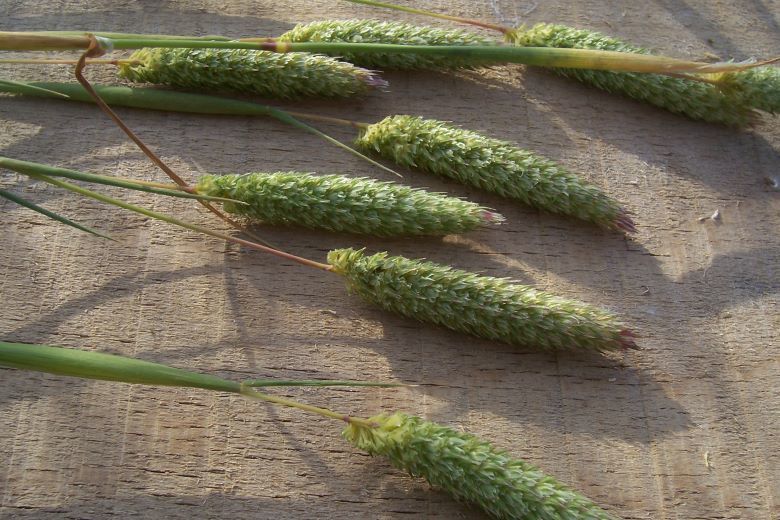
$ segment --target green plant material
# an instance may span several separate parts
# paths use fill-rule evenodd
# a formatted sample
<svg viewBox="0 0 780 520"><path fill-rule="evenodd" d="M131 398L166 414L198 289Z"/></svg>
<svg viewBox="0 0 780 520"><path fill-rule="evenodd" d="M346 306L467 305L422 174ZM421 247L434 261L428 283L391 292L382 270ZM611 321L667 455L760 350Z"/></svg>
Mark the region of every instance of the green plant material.
<svg viewBox="0 0 780 520"><path fill-rule="evenodd" d="M163 84L180 88L243 92L257 94L267 97L290 99L305 97L348 97L367 93L372 88L386 86L386 82L378 77L375 73L329 57L302 53L279 54L265 51L210 49L174 49L142 49L129 56L129 63L120 64L120 76L131 81Z"/></svg>
<svg viewBox="0 0 780 520"><path fill-rule="evenodd" d="M191 372L151 362L115 355L96 352L41 345L0 342L0 365L15 368L90 379L149 385L188 387L195 387L204 389L240 393L240 383L230 381L208 375Z"/></svg>
<svg viewBox="0 0 780 520"><path fill-rule="evenodd" d="M780 114L780 67L765 66L767 67L760 67L737 73L727 73L716 76L716 85L723 90L725 94L736 99L744 105L773 114Z"/></svg>
<svg viewBox="0 0 780 520"><path fill-rule="evenodd" d="M129 38L98 38L102 51L145 48L232 49L267 50L280 53L301 52L332 54L362 53L436 55L471 59L479 62L512 63L550 67L560 67L652 73L703 73L733 72L752 68L762 64L754 62L732 63L706 63L656 56L584 49L548 48L524 48L512 46L483 45L458 46L444 45L440 46L326 42L303 42L297 43L247 39L239 41L223 41L195 39L177 39L169 34L160 39L136 37ZM86 36L55 35L40 33L17 33L0 31L0 50L45 50L88 49L93 40Z"/></svg>
<svg viewBox="0 0 780 520"><path fill-rule="evenodd" d="M296 380L292 381L272 379L243 380L242 385L245 387L288 387L292 386L299 387L374 387L387 388L405 386L411 386L406 384L394 383L371 382L340 380Z"/></svg>
<svg viewBox="0 0 780 520"><path fill-rule="evenodd" d="M159 386L197 388L231 393L309 412L349 423L342 434L350 443L372 455L387 456L394 465L451 493L455 498L475 503L497 518L550 519L608 519L612 518L586 498L571 490L527 463L514 459L482 440L437 424L403 414L381 415L367 419L354 418L325 409L254 391L250 387L283 386L397 386L383 383L317 380L263 380L236 382L201 373L184 370L157 363L116 355L44 345L12 343L0 341L0 366L96 380Z"/></svg>
<svg viewBox="0 0 780 520"><path fill-rule="evenodd" d="M430 484L447 492L457 499L477 505L494 518L503 519L548 520L609 520L615 518L588 499L527 462L512 458L509 454L474 436L456 431L451 428L398 412L394 414L372 417L367 421L378 425L372 428L359 425L348 425L342 434L350 443L372 455L384 456L396 467L416 476L425 478Z"/></svg>
<svg viewBox="0 0 780 520"><path fill-rule="evenodd" d="M75 180L118 187L162 195L183 198L205 200L237 204L243 204L242 202L227 198L204 194L190 193L180 190L163 188L137 181L87 173L63 168L50 167L46 174L52 176L69 178ZM25 161L16 160L0 156L0 166L22 173L28 172L37 173L36 164Z"/></svg>
<svg viewBox="0 0 780 520"><path fill-rule="evenodd" d="M429 26L418 26L402 22L355 19L351 20L327 20L298 25L280 36L276 41L297 42L331 42L376 43L407 45L447 45L451 46L472 45L496 45L496 42L482 36L457 29L445 29ZM467 58L461 58L456 55L450 56L403 54L371 54L350 53L336 55L359 66L392 69L444 69L469 68L482 65L479 61Z"/></svg>
<svg viewBox="0 0 780 520"><path fill-rule="evenodd" d="M271 247L213 231L204 227L174 218L168 215L152 211L96 192L52 177L49 173L57 169L48 165L24 161L6 160L7 158L0 157L5 167L81 195L161 221L186 229L238 244L253 249L258 250L311 267L327 271L332 270L330 265L303 258Z"/></svg>
<svg viewBox="0 0 780 520"><path fill-rule="evenodd" d="M365 128L355 144L365 152L374 152L403 166L414 167L510 198L549 212L567 215L597 224L603 227L631 232L635 231L634 224L618 203L596 187L585 183L578 177L552 162L507 142L489 138L478 133L451 126L443 122L412 116L401 115L388 117Z"/></svg>
<svg viewBox="0 0 780 520"><path fill-rule="evenodd" d="M408 259L383 253L366 256L362 250L338 249L328 253L328 261L335 272L344 276L349 289L364 299L389 311L465 333L510 344L533 347L545 350L576 349L600 351L634 348L633 334L609 312L575 301L565 299L502 279L479 275L430 262Z"/></svg>
<svg viewBox="0 0 780 520"><path fill-rule="evenodd" d="M401 185L364 178L352 178L339 175L315 175L297 172L278 172L274 173L254 173L241 175L203 176L195 186L198 192L244 201L246 205L225 204L226 211L275 225L295 225L338 232L360 233L381 236L444 235L468 231L489 223L501 222L503 217L489 209L468 201Z"/></svg>
<svg viewBox="0 0 780 520"><path fill-rule="evenodd" d="M558 74L615 94L620 94L694 119L734 126L743 126L751 120L751 112L748 106L715 85L704 82L662 75L625 73L563 68L554 70ZM537 24L530 28L520 28L506 33L507 40L521 46L592 49L649 55L648 50L593 31L577 29L561 25L547 24Z"/></svg>
<svg viewBox="0 0 780 520"><path fill-rule="evenodd" d="M53 97L67 99L68 95L28 83L4 79L0 81L0 88L15 88L19 93L31 95L44 95L47 97Z"/></svg>
<svg viewBox="0 0 780 520"><path fill-rule="evenodd" d="M202 114L236 115L247 116L268 116L313 134L379 168L399 176L397 172L384 166L343 143L311 126L300 121L285 111L266 105L214 96L145 88L93 85L93 88L108 105L154 110ZM40 97L56 97L60 94L72 101L94 103L94 99L77 83L38 82L32 83L13 82L5 85L0 81L0 92Z"/></svg>
<svg viewBox="0 0 780 520"><path fill-rule="evenodd" d="M136 33L113 32L99 31L85 31L44 31L36 32L35 34L50 36L83 36L85 33L94 35L98 37L107 39L144 40L188 40L211 41L232 41L235 39L224 36L217 35L195 36L170 35L160 34Z"/></svg>
<svg viewBox="0 0 780 520"><path fill-rule="evenodd" d="M13 193L0 188L0 196L17 204L42 214L47 217L59 222L96 236L110 240L114 240L109 236L101 233L89 227L77 223L65 217L44 208Z"/></svg>
<svg viewBox="0 0 780 520"><path fill-rule="evenodd" d="M477 20L464 18L450 15L437 13L421 9L384 2L369 0L345 0L353 3L395 10L414 14L418 14L431 17L468 24L502 32L506 32L506 28L502 26L488 23Z"/></svg>
<svg viewBox="0 0 780 520"><path fill-rule="evenodd" d="M157 386L189 387L240 394L281 404L298 403L260 394L249 389L251 387L268 387L272 386L287 387L309 386L326 387L332 386L365 387L392 387L401 385L390 383L332 380L251 380L240 383L201 373L184 370L157 363L122 356L91 351L36 344L13 343L0 341L0 366L88 379ZM302 405L306 411L324 410ZM335 414L327 417L343 419L343 415Z"/></svg>

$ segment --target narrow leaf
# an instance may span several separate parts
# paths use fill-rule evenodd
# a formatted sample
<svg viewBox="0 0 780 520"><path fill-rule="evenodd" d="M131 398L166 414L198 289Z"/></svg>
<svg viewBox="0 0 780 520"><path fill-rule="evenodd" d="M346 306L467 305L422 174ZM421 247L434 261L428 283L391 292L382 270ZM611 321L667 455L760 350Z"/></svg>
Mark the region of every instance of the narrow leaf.
<svg viewBox="0 0 780 520"><path fill-rule="evenodd" d="M373 165L400 177L399 173L387 167L321 131L303 122L281 109L266 105L214 96L145 88L139 88L93 85L95 89L104 101L110 105L162 111L207 114L255 116L268 116L318 136L326 141L339 147ZM33 83L15 83L6 85L0 83L0 91L15 94L20 94L41 97L53 97L56 92L67 96L69 101L76 101L94 103L93 99L79 84L37 82ZM23 89L25 86L36 87L36 90Z"/></svg>
<svg viewBox="0 0 780 520"><path fill-rule="evenodd" d="M65 217L44 208L34 203L4 189L0 189L0 197L3 197L31 210L38 212L54 220L90 234L113 241L114 239L93 229L75 222Z"/></svg>
<svg viewBox="0 0 780 520"><path fill-rule="evenodd" d="M183 370L156 363L110 354L43 345L0 342L0 365L21 369L40 371L59 375L136 384L187 387L195 387L210 390L218 390L240 394L241 384L213 376Z"/></svg>
<svg viewBox="0 0 780 520"><path fill-rule="evenodd" d="M49 95L53 97L67 99L69 96L63 93L26 83L4 79L0 79L0 86L13 86L18 87L21 93L27 93L32 92L34 96L37 93L41 93Z"/></svg>
<svg viewBox="0 0 780 520"><path fill-rule="evenodd" d="M323 387L334 387L338 386L349 387L380 387L384 388L406 386L405 384L395 383L367 382L342 380L284 380L262 379L250 380L242 382L242 386L253 387L296 387L300 386Z"/></svg>

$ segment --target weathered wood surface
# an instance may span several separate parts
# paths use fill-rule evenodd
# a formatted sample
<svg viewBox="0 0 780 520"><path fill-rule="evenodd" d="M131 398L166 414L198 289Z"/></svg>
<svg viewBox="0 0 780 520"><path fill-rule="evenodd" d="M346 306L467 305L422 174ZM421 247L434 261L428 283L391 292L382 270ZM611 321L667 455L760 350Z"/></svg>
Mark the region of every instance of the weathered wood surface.
<svg viewBox="0 0 780 520"><path fill-rule="evenodd" d="M471 431L546 469L624 518L755 519L780 515L778 288L780 202L778 198L780 126L775 118L744 132L693 122L537 71L514 66L463 74L388 74L392 90L345 103L304 103L308 109L369 122L399 112L449 120L531 148L562 162L624 201L640 226L635 240L532 211L501 199L417 173L406 172L405 182L443 190L494 206L509 218L506 226L442 240L382 240L275 229L260 230L271 242L320 261L330 247L362 245L522 280L554 292L613 308L640 331L642 351L613 356L549 355L472 339L373 310L345 293L341 279L81 200L4 172L0 183L50 208L110 232L119 241L108 244L1 201L0 333L4 339L99 349L233 377L321 377L396 380L420 385L404 390L306 390L287 394L356 415L400 409ZM196 391L134 387L2 370L0 392L0 517L9 518L165 517L170 518L482 518L480 513L348 446L339 436L340 424L232 397ZM506 23L552 21L596 29L678 56L713 54L737 58L780 55L779 4L775 1L724 2L669 0L647 2L481 1L416 2L431 9ZM3 30L70 29L239 35L278 34L296 22L327 18L370 17L448 24L329 0L306 2L50 1L2 3ZM390 177L311 137L270 120L177 115L120 110L125 120L180 173L302 169ZM4 98L0 102L0 147L5 156L152 180L162 177L100 112L91 106ZM133 195L127 198L222 229L220 224L194 205ZM3 78L69 78L68 67L2 66ZM111 80L112 71L91 69L93 80ZM336 128L331 131L348 140L351 132Z"/></svg>

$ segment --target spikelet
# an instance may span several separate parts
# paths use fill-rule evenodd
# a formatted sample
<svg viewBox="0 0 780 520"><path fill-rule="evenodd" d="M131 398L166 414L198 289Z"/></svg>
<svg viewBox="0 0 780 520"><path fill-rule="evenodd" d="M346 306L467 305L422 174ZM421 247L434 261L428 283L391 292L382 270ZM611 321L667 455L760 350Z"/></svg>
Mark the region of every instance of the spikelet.
<svg viewBox="0 0 780 520"><path fill-rule="evenodd" d="M377 426L373 428L351 424L341 434L356 447L373 455L386 456L393 465L417 477L423 477L432 485L446 491L456 498L476 505L495 518L504 519L551 520L569 519L607 520L615 518L586 498L530 464L512 457L489 443L469 434L458 432L448 427L398 412L391 415L381 415L370 418Z"/></svg>
<svg viewBox="0 0 780 520"><path fill-rule="evenodd" d="M549 160L519 148L508 142L486 137L478 133L451 126L443 122L412 116L401 115L388 117L365 128L356 141L357 146L367 152L374 152L403 166L414 167L501 195L549 212L572 216L608 228L634 232L634 224L618 203L596 187L585 183L580 178Z"/></svg>
<svg viewBox="0 0 780 520"><path fill-rule="evenodd" d="M345 277L348 288L364 299L389 311L458 331L511 344L536 347L544 350L577 349L599 351L634 348L633 335L611 313L582 303L565 299L499 278L483 276L434 263L408 259L383 253L366 256L362 250L338 249L328 253L328 262L335 272Z"/></svg>
<svg viewBox="0 0 780 520"><path fill-rule="evenodd" d="M303 97L346 97L367 93L371 88L386 85L375 73L329 57L305 53L276 53L268 51L217 49L143 48L132 54L127 63L120 65L119 76L134 82L146 82L190 89L223 90L257 94L267 97L287 99Z"/></svg>
<svg viewBox="0 0 780 520"><path fill-rule="evenodd" d="M389 182L381 182L364 178L352 178L339 175L316 175L294 172L240 174L202 177L196 187L199 192L246 202L248 205L225 204L225 210L271 224L297 224L305 227L340 232L360 233L382 236L440 235L466 232L483 225L504 221L502 216L480 205L461 199Z"/></svg>
<svg viewBox="0 0 780 520"><path fill-rule="evenodd" d="M749 122L752 114L750 107L724 92L717 86L701 82L655 74L646 74L558 68L553 70L559 74L612 93L624 95L693 119L741 127ZM507 33L507 40L521 46L591 49L644 54L649 54L648 50L593 31L576 29L567 26L541 23L527 29L522 27Z"/></svg>
<svg viewBox="0 0 780 520"><path fill-rule="evenodd" d="M719 86L729 95L736 97L742 104L773 114L780 114L780 67L764 66L766 67L758 67L741 72L724 74L719 77Z"/></svg>
<svg viewBox="0 0 780 520"><path fill-rule="evenodd" d="M496 45L496 41L462 30L413 25L404 22L354 19L352 20L328 20L298 25L280 36L279 41L300 42L336 42L359 43L379 43L405 45ZM343 54L339 56L350 62L364 67L394 69L444 69L467 68L481 65L481 62L456 56L435 56L379 54Z"/></svg>

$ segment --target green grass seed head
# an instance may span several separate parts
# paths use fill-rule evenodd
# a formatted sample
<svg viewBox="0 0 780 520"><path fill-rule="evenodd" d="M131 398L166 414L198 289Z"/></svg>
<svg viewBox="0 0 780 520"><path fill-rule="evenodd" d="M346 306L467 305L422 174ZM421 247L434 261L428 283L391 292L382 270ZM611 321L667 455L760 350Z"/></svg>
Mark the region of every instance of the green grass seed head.
<svg viewBox="0 0 780 520"><path fill-rule="evenodd" d="M615 518L587 498L549 476L529 463L513 458L505 452L476 437L439 424L401 413L381 415L368 419L378 425L373 428L356 425L347 426L342 435L356 447L371 454L387 457L394 466L418 477L423 477L432 485L446 491L457 499L477 505L494 518L503 519L553 520L572 519L606 520Z"/></svg>
<svg viewBox="0 0 780 520"><path fill-rule="evenodd" d="M146 82L196 90L236 91L283 99L306 97L346 97L363 94L375 87L383 87L387 84L373 72L342 62L330 57L305 53L279 53L242 49L209 49L145 48L132 53L127 63L120 65L119 76L134 82Z"/></svg>
<svg viewBox="0 0 780 520"><path fill-rule="evenodd" d="M729 95L735 97L747 106L773 114L780 114L780 67L772 66L765 66L751 69L742 72L722 74L719 79L722 90Z"/></svg>
<svg viewBox="0 0 780 520"><path fill-rule="evenodd" d="M200 179L196 189L202 194L216 194L248 203L248 205L225 204L226 211L271 224L295 225L338 232L360 233L381 236L441 235L466 232L490 223L501 223L503 217L489 209L465 200L389 182L382 182L365 178L354 178L338 175L315 175L297 172L278 172L238 175L206 176Z"/></svg>
<svg viewBox="0 0 780 520"><path fill-rule="evenodd" d="M632 333L613 315L606 311L575 301L564 299L526 286L515 284L506 279L483 276L430 262L414 260L380 253L368 256L361 250L340 249L329 252L328 261L334 271L345 277L348 288L364 299L389 311L465 333L510 344L535 347L545 350L576 349L603 351L635 347Z"/></svg>
<svg viewBox="0 0 780 520"><path fill-rule="evenodd" d="M742 126L750 122L752 115L750 108L738 99L726 94L717 86L711 84L662 75L600 71L585 69L574 69L558 68L553 70L557 73L614 94L620 94L693 119L735 126ZM528 29L522 27L507 33L507 39L519 46L589 49L633 53L649 54L648 50L593 31L577 29L562 25L540 23Z"/></svg>
<svg viewBox="0 0 780 520"><path fill-rule="evenodd" d="M572 216L604 227L631 232L635 231L634 224L619 203L594 186L587 184L578 177L549 160L519 148L508 142L486 137L478 133L458 128L439 121L404 115L388 117L367 127L356 140L357 146L364 151L372 152L407 167L414 167L501 195L549 212Z"/></svg>
<svg viewBox="0 0 780 520"><path fill-rule="evenodd" d="M328 20L298 25L280 36L278 40L293 42L336 42L359 43L379 43L405 45L495 45L497 41L459 29L445 29L429 26L412 25L404 22L354 19L352 20ZM456 56L435 56L379 54L340 54L343 59L361 66L391 69L448 69L473 67L482 64L472 58L460 58Z"/></svg>

